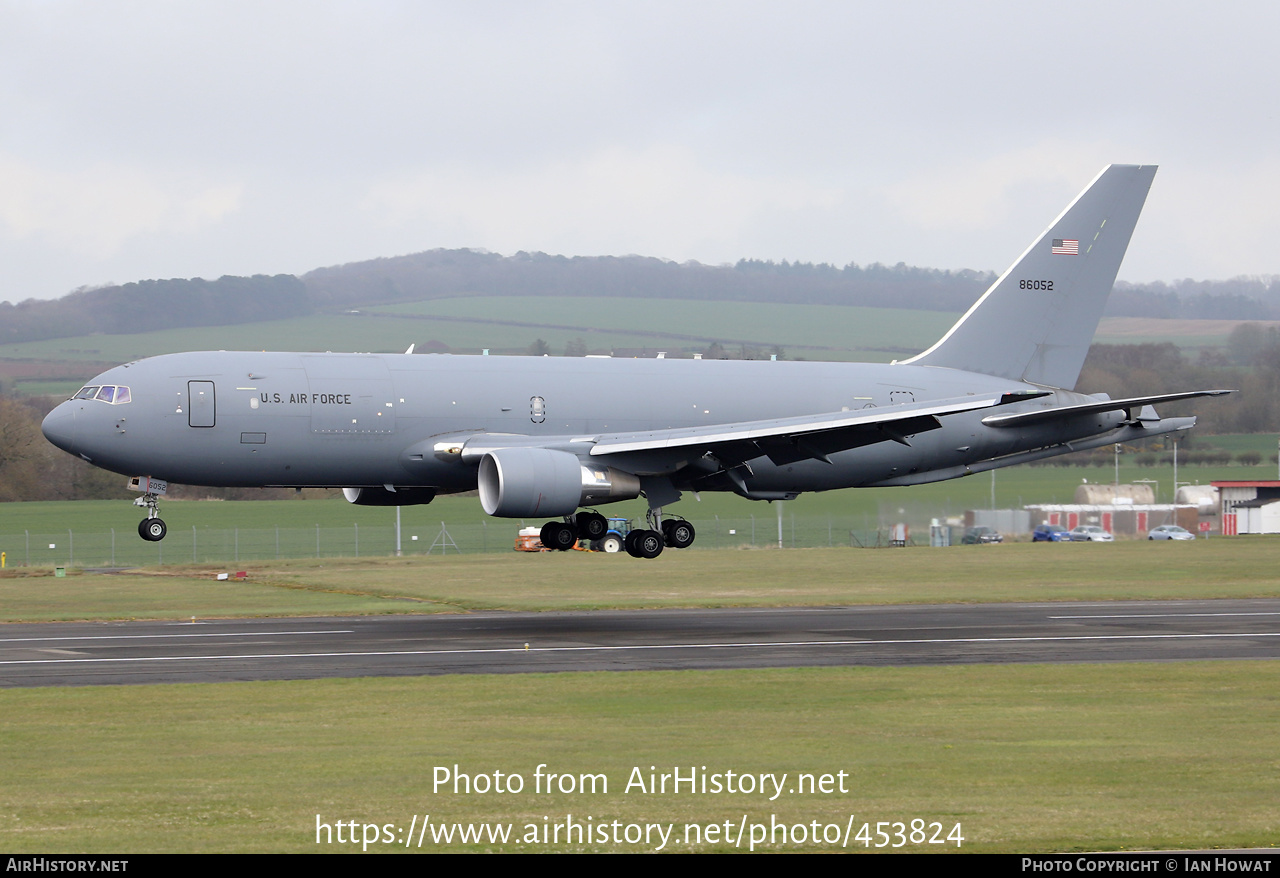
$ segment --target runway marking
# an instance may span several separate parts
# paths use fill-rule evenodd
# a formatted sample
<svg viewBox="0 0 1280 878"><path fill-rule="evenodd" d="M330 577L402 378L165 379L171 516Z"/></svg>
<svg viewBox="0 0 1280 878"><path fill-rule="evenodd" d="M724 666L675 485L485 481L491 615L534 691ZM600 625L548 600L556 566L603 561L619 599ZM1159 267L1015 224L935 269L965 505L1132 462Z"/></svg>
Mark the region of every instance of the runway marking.
<svg viewBox="0 0 1280 878"><path fill-rule="evenodd" d="M1267 616L1278 616L1280 612L1266 611L1258 612L1190 613L1138 614L1121 614L1099 615L1088 614L1076 615L1052 616L1046 617L1053 620L1064 619L1097 619L1120 618L1176 618L1209 617Z"/></svg>
<svg viewBox="0 0 1280 878"><path fill-rule="evenodd" d="M257 654L95 658L48 660L3 660L0 665L61 664L69 663L148 662L215 660L280 659L452 655L474 655L524 653L587 652L703 649L827 647L838 646L915 645L963 644L1122 640L1239 638L1280 637L1280 632L1263 633L1112 635L1042 636L987 638L764 642L722 642L702 644L652 644L605 646L481 648L444 650L421 650L282 654Z"/></svg>
<svg viewBox="0 0 1280 878"><path fill-rule="evenodd" d="M355 632L351 630L325 630L321 631L292 631L234 632L191 634L122 635L67 636L61 637L5 638L0 638L0 643L15 643L52 641L56 642L63 641L122 640L133 639L187 638L239 637L244 636L287 636L329 634L349 634Z"/></svg>

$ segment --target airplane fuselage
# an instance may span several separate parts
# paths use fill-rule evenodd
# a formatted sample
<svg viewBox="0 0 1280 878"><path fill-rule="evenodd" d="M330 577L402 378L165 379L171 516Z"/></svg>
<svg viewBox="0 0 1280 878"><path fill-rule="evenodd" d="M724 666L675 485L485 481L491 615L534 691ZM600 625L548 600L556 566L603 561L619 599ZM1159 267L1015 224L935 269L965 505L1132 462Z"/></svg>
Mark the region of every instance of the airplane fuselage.
<svg viewBox="0 0 1280 878"><path fill-rule="evenodd" d="M583 449L593 436L722 424L832 412L878 409L974 395L1039 389L1012 380L928 366L796 362L311 353L199 352L154 357L111 369L95 378L94 384L128 386L131 401L113 406L92 398L65 401L45 423L50 438L105 469L189 484L220 486L419 486L447 493L476 489L476 467L434 452L442 438L506 434L515 442ZM1095 434L1121 424L1120 412L1097 413L1048 430L993 428L982 425L983 410L946 416L940 428L911 437L908 444L882 442L835 453L828 461L810 459L777 466L764 457L754 462L746 482L752 490L801 492L867 485L967 464ZM1053 397L1013 406L1010 410L1075 403L1088 398L1059 390ZM601 463L644 469L643 454ZM662 469L675 472L691 461L662 463Z"/></svg>

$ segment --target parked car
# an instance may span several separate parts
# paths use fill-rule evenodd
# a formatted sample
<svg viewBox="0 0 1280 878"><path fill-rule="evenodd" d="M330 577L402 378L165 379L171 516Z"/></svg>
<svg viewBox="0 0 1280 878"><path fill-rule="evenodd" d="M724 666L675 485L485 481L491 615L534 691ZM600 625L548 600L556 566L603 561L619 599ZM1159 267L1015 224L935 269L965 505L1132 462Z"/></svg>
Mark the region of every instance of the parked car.
<svg viewBox="0 0 1280 878"><path fill-rule="evenodd" d="M1070 537L1071 541L1091 541L1112 542L1114 538L1112 534L1099 526L1093 525L1082 525L1075 528L1070 531Z"/></svg>
<svg viewBox="0 0 1280 878"><path fill-rule="evenodd" d="M982 544L999 543L1003 541L1003 536L991 527L983 526L976 526L968 529L961 540L962 544Z"/></svg>
<svg viewBox="0 0 1280 878"><path fill-rule="evenodd" d="M1195 540L1195 535L1183 528L1175 525L1162 525L1151 530L1148 534L1148 540Z"/></svg>
<svg viewBox="0 0 1280 878"><path fill-rule="evenodd" d="M1047 524L1041 524L1034 529L1032 542L1047 541L1070 541L1070 536L1066 528L1059 525Z"/></svg>

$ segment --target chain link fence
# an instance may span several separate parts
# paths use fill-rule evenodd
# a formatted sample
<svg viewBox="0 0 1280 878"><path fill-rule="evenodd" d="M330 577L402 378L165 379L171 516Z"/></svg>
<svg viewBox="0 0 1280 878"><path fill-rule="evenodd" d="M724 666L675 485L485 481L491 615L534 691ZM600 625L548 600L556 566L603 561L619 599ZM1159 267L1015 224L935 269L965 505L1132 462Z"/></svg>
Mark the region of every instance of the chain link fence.
<svg viewBox="0 0 1280 878"><path fill-rule="evenodd" d="M217 529L204 527L171 527L165 539L155 543L142 540L134 528L99 531L24 532L0 535L0 547L6 566L121 567L215 563L232 564L279 559L393 556L397 551L395 526L352 525L345 527L290 527ZM891 523L868 521L866 516L800 517L784 513L780 528L777 516L688 518L698 532L692 551L750 547L873 547L890 545ZM404 555L503 553L513 551L517 532L524 526L541 526L541 521L492 520L439 522L429 527L402 528L399 551ZM927 545L929 539L928 525L912 525L911 541Z"/></svg>

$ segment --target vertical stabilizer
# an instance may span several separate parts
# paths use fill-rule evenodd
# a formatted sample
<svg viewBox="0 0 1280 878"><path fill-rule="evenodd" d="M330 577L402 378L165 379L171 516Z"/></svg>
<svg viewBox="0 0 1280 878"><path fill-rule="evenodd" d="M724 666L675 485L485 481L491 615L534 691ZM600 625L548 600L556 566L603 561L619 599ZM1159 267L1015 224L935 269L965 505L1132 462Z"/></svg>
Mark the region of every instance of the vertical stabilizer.
<svg viewBox="0 0 1280 878"><path fill-rule="evenodd" d="M1069 389L1075 384L1156 171L1155 165L1111 165L1103 171L937 343L906 363L952 368Z"/></svg>

